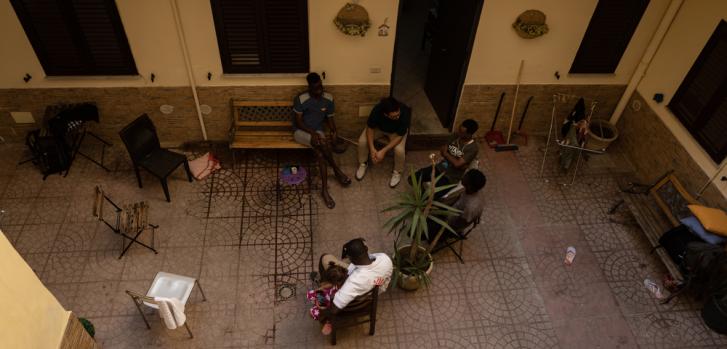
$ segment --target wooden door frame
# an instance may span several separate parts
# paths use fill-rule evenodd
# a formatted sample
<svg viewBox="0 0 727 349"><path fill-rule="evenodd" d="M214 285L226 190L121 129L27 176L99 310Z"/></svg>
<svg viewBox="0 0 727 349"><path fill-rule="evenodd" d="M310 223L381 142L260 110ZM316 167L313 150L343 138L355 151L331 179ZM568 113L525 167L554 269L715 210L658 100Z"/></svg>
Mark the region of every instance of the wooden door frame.
<svg viewBox="0 0 727 349"><path fill-rule="evenodd" d="M461 70L453 102L453 107L448 117L449 123L445 127L451 132L455 121L464 84L469 66L470 60L479 23L485 0L474 0L476 8L475 14L471 28L464 60ZM398 50L400 23L400 16L402 9L404 0L399 0L398 4L396 26L395 31L394 48L393 52L389 95L393 97L396 69L396 59ZM445 1L459 1L457 0L442 0Z"/></svg>

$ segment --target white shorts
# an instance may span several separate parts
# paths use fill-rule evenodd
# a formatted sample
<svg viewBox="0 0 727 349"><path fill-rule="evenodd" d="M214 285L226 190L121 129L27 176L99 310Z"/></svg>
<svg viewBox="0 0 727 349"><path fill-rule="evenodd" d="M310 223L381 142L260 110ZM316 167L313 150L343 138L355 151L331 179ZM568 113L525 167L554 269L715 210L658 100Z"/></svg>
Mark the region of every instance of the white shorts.
<svg viewBox="0 0 727 349"><path fill-rule="evenodd" d="M311 138L312 140L311 134L303 130L299 129L298 129L294 131L294 140L298 143L311 147ZM325 137L325 133L322 131L316 131L321 137Z"/></svg>

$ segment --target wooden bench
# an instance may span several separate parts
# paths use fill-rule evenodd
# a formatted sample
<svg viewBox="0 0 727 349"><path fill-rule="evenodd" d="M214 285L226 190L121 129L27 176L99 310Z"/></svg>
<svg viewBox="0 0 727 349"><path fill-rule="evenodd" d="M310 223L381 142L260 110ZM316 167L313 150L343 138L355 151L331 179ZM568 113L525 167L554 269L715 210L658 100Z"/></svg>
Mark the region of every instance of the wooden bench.
<svg viewBox="0 0 727 349"><path fill-rule="evenodd" d="M305 149L308 147L294 141L292 123L293 113L292 109L293 105L292 101L263 101L231 100L233 120L230 135L230 142L229 146L233 151L233 155L235 149Z"/></svg>
<svg viewBox="0 0 727 349"><path fill-rule="evenodd" d="M622 189L622 200L612 207L608 214L613 214L619 206L625 204L644 233L652 247L652 252L656 252L672 277L679 282L685 281L678 265L674 262L665 249L660 247L659 240L664 233L680 224L679 219L692 215L686 205L698 203L696 199L690 195L676 177L670 172L663 177L652 186L630 183L627 187Z"/></svg>

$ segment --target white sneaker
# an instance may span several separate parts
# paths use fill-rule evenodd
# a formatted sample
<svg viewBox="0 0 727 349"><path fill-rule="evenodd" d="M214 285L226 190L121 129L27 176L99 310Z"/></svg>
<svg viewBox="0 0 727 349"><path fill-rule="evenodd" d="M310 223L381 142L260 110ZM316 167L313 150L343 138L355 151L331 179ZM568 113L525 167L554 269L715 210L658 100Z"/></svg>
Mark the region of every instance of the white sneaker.
<svg viewBox="0 0 727 349"><path fill-rule="evenodd" d="M392 175L389 185L392 188L396 187L399 183L401 179L401 175L398 171L394 171L393 170Z"/></svg>
<svg viewBox="0 0 727 349"><path fill-rule="evenodd" d="M361 163L358 168L355 174L355 178L360 181L361 180L362 180L366 173L367 168L367 164L365 163Z"/></svg>

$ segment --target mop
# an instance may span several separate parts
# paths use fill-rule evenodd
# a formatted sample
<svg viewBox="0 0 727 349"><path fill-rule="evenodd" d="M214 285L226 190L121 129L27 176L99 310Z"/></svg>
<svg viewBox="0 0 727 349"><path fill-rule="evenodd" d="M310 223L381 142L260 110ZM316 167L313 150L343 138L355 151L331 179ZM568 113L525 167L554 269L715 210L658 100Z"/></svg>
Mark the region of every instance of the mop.
<svg viewBox="0 0 727 349"><path fill-rule="evenodd" d="M518 150L518 145L510 143L511 138L512 134L513 123L515 115L517 99L518 93L519 91L521 75L524 63L524 60L521 60L518 72L515 93L513 101L513 105L511 115L506 144L499 144L495 147L495 151L499 152L504 151Z"/></svg>

